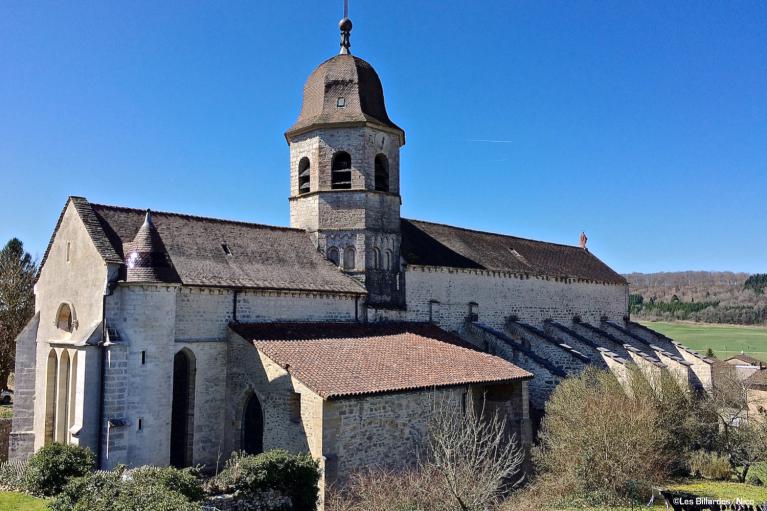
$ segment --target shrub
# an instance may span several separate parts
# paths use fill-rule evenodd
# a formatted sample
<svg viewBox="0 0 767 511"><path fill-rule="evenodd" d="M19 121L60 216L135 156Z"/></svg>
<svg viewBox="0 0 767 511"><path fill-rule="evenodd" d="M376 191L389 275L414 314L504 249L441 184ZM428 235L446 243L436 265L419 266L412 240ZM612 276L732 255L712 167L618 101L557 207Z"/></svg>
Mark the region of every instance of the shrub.
<svg viewBox="0 0 767 511"><path fill-rule="evenodd" d="M693 475L700 476L708 479L722 481L730 480L733 474L733 470L728 458L717 454L704 451L698 451L691 456L690 461L690 470Z"/></svg>
<svg viewBox="0 0 767 511"><path fill-rule="evenodd" d="M748 476L747 481L748 484L756 486L764 486L764 483L761 478L754 474L752 474Z"/></svg>
<svg viewBox="0 0 767 511"><path fill-rule="evenodd" d="M318 497L318 483L320 475L318 463L307 454L292 454L282 450L272 450L258 455L247 455L243 453L234 453L221 473L217 475L211 483L211 487L214 491L225 492L238 492L253 495L274 491L290 498L294 511L315 510Z"/></svg>
<svg viewBox="0 0 767 511"><path fill-rule="evenodd" d="M453 511L455 504L439 474L429 473L420 468L396 472L381 470L369 470L353 474L343 488L332 488L328 490L326 500L326 511Z"/></svg>
<svg viewBox="0 0 767 511"><path fill-rule="evenodd" d="M9 491L22 491L26 488L24 484L28 465L27 461L16 460L0 463L0 490Z"/></svg>
<svg viewBox="0 0 767 511"><path fill-rule="evenodd" d="M128 471L123 467L110 471L93 472L84 477L76 478L70 482L50 505L51 511L132 511L139 509L146 511L199 511L199 505L193 502L202 499L203 495L200 484L192 471L172 468L160 468L147 466Z"/></svg>
<svg viewBox="0 0 767 511"><path fill-rule="evenodd" d="M178 469L171 467L162 467L144 466L130 471L127 476L133 480L137 485L158 485L182 495L191 502L201 501L205 495L197 473L194 469Z"/></svg>
<svg viewBox="0 0 767 511"><path fill-rule="evenodd" d="M630 398L617 379L609 372L589 368L579 376L565 379L555 390L546 406L546 414L539 433L540 445L534 452L534 459L543 474L563 480L560 486L587 500L595 496L598 500L633 499L648 496L652 486L663 481L670 472L670 455L664 450L669 444L668 432L656 427L662 421L659 409L653 399L642 396L640 391Z"/></svg>
<svg viewBox="0 0 767 511"><path fill-rule="evenodd" d="M77 446L54 443L42 448L30 458L24 484L27 491L37 495L50 496L58 494L70 479L83 476L92 471L95 466L95 457L89 449Z"/></svg>

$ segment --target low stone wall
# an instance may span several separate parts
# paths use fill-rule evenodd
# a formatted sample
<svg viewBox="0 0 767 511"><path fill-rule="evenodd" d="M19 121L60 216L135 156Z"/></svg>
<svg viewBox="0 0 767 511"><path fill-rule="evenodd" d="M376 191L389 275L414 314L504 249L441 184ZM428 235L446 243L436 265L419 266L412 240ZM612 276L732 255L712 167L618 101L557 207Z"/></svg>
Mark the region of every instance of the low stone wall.
<svg viewBox="0 0 767 511"><path fill-rule="evenodd" d="M9 439L11 430L11 418L7 419L0 419L0 462L4 462L8 460L9 443Z"/></svg>

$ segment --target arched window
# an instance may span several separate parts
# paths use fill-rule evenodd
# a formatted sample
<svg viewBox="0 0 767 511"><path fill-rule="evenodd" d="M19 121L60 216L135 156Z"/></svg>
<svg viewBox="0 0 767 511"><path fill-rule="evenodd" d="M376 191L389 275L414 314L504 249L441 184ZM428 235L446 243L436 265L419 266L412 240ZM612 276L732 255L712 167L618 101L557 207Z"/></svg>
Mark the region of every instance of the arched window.
<svg viewBox="0 0 767 511"><path fill-rule="evenodd" d="M381 262L380 250L378 248L374 248L372 249L372 253L371 268L374 269L379 269Z"/></svg>
<svg viewBox="0 0 767 511"><path fill-rule="evenodd" d="M72 332L74 324L72 311L70 306L66 303L61 305L58 311L56 319L56 324L57 328L66 332Z"/></svg>
<svg viewBox="0 0 767 511"><path fill-rule="evenodd" d="M340 264L340 258L338 249L335 247L331 247L327 249L327 259L332 262L337 266Z"/></svg>
<svg viewBox="0 0 767 511"><path fill-rule="evenodd" d="M258 454L263 452L263 412L259 401L255 393L252 393L247 401L244 409L241 430L241 449L248 454Z"/></svg>
<svg viewBox="0 0 767 511"><path fill-rule="evenodd" d="M69 405L70 367L70 361L68 352L65 348L60 354L59 361L56 406L55 431L55 441L59 443L66 443L68 438L67 428L69 413Z"/></svg>
<svg viewBox="0 0 767 511"><path fill-rule="evenodd" d="M384 256L384 263L383 268L386 270L391 270L392 268L392 254L390 250L386 250Z"/></svg>
<svg viewBox="0 0 767 511"><path fill-rule="evenodd" d="M342 151L335 154L332 159L331 188L334 189L351 189L351 156L346 152Z"/></svg>
<svg viewBox="0 0 767 511"><path fill-rule="evenodd" d="M46 375L45 413L44 436L44 444L47 445L54 442L54 431L56 418L57 398L56 388L58 377L58 362L56 352L52 349L49 354L47 362Z"/></svg>
<svg viewBox="0 0 767 511"><path fill-rule="evenodd" d="M302 194L310 192L310 161L307 157L303 157L299 162L298 167L298 193Z"/></svg>
<svg viewBox="0 0 767 511"><path fill-rule="evenodd" d="M193 455L194 419L196 361L193 353L185 348L174 355L173 373L170 450L170 464L175 467L184 467L192 465Z"/></svg>
<svg viewBox="0 0 767 511"><path fill-rule="evenodd" d="M375 156L375 190L387 192L389 191L389 166L387 157L382 153Z"/></svg>
<svg viewBox="0 0 767 511"><path fill-rule="evenodd" d="M344 251L344 260L343 265L345 270L355 269L355 255L356 257L355 249L349 245Z"/></svg>

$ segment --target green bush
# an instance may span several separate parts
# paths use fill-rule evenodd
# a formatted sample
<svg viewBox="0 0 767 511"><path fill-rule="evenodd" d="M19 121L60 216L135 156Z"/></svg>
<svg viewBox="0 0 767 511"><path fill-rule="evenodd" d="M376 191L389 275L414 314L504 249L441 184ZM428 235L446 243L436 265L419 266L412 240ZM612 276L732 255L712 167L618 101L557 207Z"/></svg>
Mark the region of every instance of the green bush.
<svg viewBox="0 0 767 511"><path fill-rule="evenodd" d="M128 477L132 479L137 485L158 485L182 495L191 502L196 502L202 500L204 496L204 492L200 481L198 475L194 469L178 469L171 467L164 467L144 466L132 470L128 473Z"/></svg>
<svg viewBox="0 0 767 511"><path fill-rule="evenodd" d="M747 479L747 483L754 486L764 486L764 483L761 478L754 474L750 474Z"/></svg>
<svg viewBox="0 0 767 511"><path fill-rule="evenodd" d="M0 463L0 490L9 491L23 491L25 488L25 478L28 466L27 461L16 460Z"/></svg>
<svg viewBox="0 0 767 511"><path fill-rule="evenodd" d="M95 457L89 449L77 446L54 443L42 448L30 458L25 477L24 485L28 492L38 495L51 496L58 494L71 478L84 476L95 468Z"/></svg>
<svg viewBox="0 0 767 511"><path fill-rule="evenodd" d="M139 509L146 511L199 511L199 505L194 503L204 496L199 481L191 470L180 470L173 468L160 468L147 466L128 471L123 467L107 472L96 472L72 480L50 505L51 511L133 511Z"/></svg>
<svg viewBox="0 0 767 511"><path fill-rule="evenodd" d="M733 470L728 458L717 454L704 451L698 451L691 456L690 461L690 470L692 474L713 480L722 481L730 480L733 474Z"/></svg>
<svg viewBox="0 0 767 511"><path fill-rule="evenodd" d="M282 450L273 450L257 455L247 455L243 453L234 453L223 470L211 483L211 490L221 492L237 492L254 495L272 491L291 498L293 511L315 510L318 498L318 483L320 475L318 463L307 454L292 454Z"/></svg>

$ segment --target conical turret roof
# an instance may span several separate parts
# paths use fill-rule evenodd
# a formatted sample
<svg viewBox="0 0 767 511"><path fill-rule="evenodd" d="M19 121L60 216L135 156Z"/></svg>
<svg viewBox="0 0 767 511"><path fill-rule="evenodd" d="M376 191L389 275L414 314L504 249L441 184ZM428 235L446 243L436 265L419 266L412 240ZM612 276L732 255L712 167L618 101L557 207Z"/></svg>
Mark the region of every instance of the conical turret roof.
<svg viewBox="0 0 767 511"><path fill-rule="evenodd" d="M152 219L151 211L147 210L145 219L129 248L126 257L127 275L125 279L129 282L176 282L171 263L162 240Z"/></svg>

